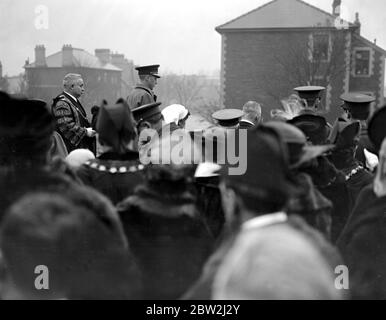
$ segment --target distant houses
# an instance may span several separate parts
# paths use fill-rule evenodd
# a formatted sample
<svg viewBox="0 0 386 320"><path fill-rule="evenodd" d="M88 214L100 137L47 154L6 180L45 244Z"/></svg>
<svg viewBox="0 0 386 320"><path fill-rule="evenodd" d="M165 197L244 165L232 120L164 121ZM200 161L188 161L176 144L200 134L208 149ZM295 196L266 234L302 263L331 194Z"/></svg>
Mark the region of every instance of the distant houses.
<svg viewBox="0 0 386 320"><path fill-rule="evenodd" d="M82 75L85 83L86 92L82 100L89 114L92 105L99 105L104 98L110 103L114 103L118 97L126 97L136 82L136 77L133 62L125 58L123 54L112 53L109 49L95 49L94 55L82 49L74 48L70 45L63 45L62 50L50 55L46 56L46 48L42 45L35 46L35 61L31 63L26 62L25 67L25 77L28 84L27 96L42 99L50 104L53 98L62 91L62 81L65 74L70 73L77 73Z"/></svg>

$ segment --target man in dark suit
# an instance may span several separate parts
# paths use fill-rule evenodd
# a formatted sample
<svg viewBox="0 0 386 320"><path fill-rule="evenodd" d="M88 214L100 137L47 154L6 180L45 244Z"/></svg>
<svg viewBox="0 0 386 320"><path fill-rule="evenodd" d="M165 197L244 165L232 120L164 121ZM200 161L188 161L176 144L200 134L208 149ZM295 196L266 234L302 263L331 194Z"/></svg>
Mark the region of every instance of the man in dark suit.
<svg viewBox="0 0 386 320"><path fill-rule="evenodd" d="M152 65L148 66L137 67L138 74L141 82L137 84L127 98L127 102L132 110L141 106L157 102L157 97L154 93L153 90L157 83L157 79L159 79L158 71L159 65Z"/></svg>
<svg viewBox="0 0 386 320"><path fill-rule="evenodd" d="M62 137L69 152L76 149L83 148L89 149L95 153L95 136L96 132L92 129L85 110L78 99L85 91L82 77L78 74L68 74L64 77L63 84L64 91L53 100L52 111L56 121L56 130Z"/></svg>
<svg viewBox="0 0 386 320"><path fill-rule="evenodd" d="M260 124L262 119L261 108L260 104L254 101L248 101L243 107L243 109L244 115L240 122L240 129L250 129Z"/></svg>

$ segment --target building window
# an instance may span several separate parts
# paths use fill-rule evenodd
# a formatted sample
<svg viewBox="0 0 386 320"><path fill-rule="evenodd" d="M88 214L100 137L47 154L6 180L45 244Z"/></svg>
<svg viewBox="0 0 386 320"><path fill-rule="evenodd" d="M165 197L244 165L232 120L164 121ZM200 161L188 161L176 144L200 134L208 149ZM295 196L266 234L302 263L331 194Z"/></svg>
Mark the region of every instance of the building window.
<svg viewBox="0 0 386 320"><path fill-rule="evenodd" d="M354 76L361 77L366 77L371 76L371 71L372 53L370 48L358 48L354 50Z"/></svg>
<svg viewBox="0 0 386 320"><path fill-rule="evenodd" d="M313 62L329 62L332 48L331 39L331 35L328 33L311 33L309 39L309 60Z"/></svg>
<svg viewBox="0 0 386 320"><path fill-rule="evenodd" d="M328 34L314 34L313 39L313 60L316 61L329 61L330 41L330 35Z"/></svg>

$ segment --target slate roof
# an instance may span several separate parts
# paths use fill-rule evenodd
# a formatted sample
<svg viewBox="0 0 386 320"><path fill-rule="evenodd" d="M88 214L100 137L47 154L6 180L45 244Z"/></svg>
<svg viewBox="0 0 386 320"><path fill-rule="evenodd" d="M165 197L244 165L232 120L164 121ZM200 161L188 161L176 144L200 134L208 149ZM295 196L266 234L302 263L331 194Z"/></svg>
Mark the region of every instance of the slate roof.
<svg viewBox="0 0 386 320"><path fill-rule="evenodd" d="M95 56L84 50L76 48L72 48L73 50L73 59L72 63L74 67L78 67L109 70L118 71L122 70L109 63L104 64ZM46 57L46 61L47 67L52 68L63 68L62 61L62 51L53 54ZM35 63L24 66L27 68L32 68L37 67Z"/></svg>
<svg viewBox="0 0 386 320"><path fill-rule="evenodd" d="M228 22L216 28L218 32L234 30L257 29L271 29L294 28L308 28L317 27L321 28L326 27L330 28L335 26L335 18L333 15L303 1L299 0L274 0ZM354 26L353 24L349 23L350 28Z"/></svg>

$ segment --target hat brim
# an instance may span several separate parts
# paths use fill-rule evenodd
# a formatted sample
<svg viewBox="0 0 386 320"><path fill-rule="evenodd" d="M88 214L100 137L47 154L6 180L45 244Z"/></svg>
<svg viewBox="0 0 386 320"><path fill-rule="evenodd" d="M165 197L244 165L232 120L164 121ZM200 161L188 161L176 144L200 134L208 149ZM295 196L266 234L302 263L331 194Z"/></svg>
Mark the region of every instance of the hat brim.
<svg viewBox="0 0 386 320"><path fill-rule="evenodd" d="M305 146L303 149L303 153L300 158L295 164L291 165L291 168L297 168L303 164L320 156L331 150L336 146L332 145L324 145L314 146L310 145L312 146Z"/></svg>

